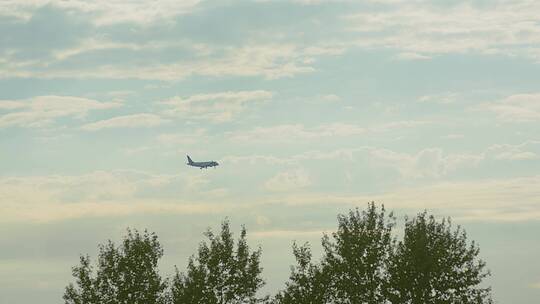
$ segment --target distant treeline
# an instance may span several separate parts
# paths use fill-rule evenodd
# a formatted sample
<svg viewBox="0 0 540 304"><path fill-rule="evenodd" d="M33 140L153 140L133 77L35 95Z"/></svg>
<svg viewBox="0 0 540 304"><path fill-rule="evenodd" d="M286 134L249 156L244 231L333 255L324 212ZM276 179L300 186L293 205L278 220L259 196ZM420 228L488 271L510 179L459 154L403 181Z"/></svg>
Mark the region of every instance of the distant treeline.
<svg viewBox="0 0 540 304"><path fill-rule="evenodd" d="M163 249L155 233L143 232L128 229L127 235L119 246L110 241L99 247L99 254L96 265L92 264L89 256L80 256L80 264L72 269L75 282L67 286L63 297L66 304L155 304L215 304L236 303L317 304L321 303L374 304L394 303L405 304L475 304L492 303L490 288L480 285L489 274L483 261L478 258L479 248L474 242L468 242L466 234L459 226L454 227L449 219L438 220L424 212L412 218L406 218L402 239L397 240L394 233L396 220L392 213L387 213L383 206L379 208L371 202L365 210L351 210L346 214L338 215L337 232L322 237L323 255L319 260L313 261L309 244L293 245L292 252L296 259L296 265L291 266L291 274L283 289L275 295L260 296L258 291L264 284L260 262L262 248L252 250L248 245L246 228L242 228L239 238L235 242L228 221L222 222L220 233L206 232L207 241L201 243L196 254L189 259L185 274L178 271L172 278L162 278L158 271L158 261L163 255Z"/></svg>

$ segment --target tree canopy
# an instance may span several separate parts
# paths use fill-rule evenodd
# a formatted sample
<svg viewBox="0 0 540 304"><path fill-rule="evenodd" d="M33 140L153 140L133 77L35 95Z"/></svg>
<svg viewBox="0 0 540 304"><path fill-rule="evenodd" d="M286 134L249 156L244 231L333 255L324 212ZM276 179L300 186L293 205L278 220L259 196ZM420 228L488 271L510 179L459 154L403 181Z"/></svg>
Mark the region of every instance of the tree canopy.
<svg viewBox="0 0 540 304"><path fill-rule="evenodd" d="M338 215L338 231L333 233L331 238L327 236L323 238L322 242L325 253L322 263L327 270L332 282L330 290L333 303L363 303L376 304L383 303L385 299L387 274L385 268L392 249L392 229L394 225L394 219L392 214L386 216L384 206L379 211L374 203L370 203L366 211L351 210L348 215Z"/></svg>
<svg viewBox="0 0 540 304"><path fill-rule="evenodd" d="M285 304L306 304L327 303L330 299L330 294L327 290L331 284L330 277L322 266L312 262L312 256L309 245L310 244L306 243L300 247L293 243L293 252L298 266L292 266L289 280L286 284L285 290L278 293L274 299L274 303Z"/></svg>
<svg viewBox="0 0 540 304"><path fill-rule="evenodd" d="M468 243L466 233L459 227L453 229L450 219L438 220L424 212L412 219L406 221L404 239L398 243L389 260L388 272L390 292L388 298L392 303L429 304L447 303L452 304L470 304L491 303L490 288L479 286L483 279L489 275L484 261L478 259L479 249L475 242Z"/></svg>
<svg viewBox="0 0 540 304"><path fill-rule="evenodd" d="M126 304L157 304L166 303L166 294L167 282L161 278L157 268L159 259L163 256L163 250L155 233L133 231L128 229L128 233L119 248L111 241L104 245L100 245L96 272L92 266L89 256L80 256L80 265L73 268L72 273L76 280L76 285L69 284L63 296L66 304L91 304L95 303Z"/></svg>
<svg viewBox="0 0 540 304"><path fill-rule="evenodd" d="M228 220L222 222L220 232L216 234L209 229L205 234L207 240L199 244L197 254L189 258L185 272L176 271L174 276L164 280L158 272L158 262L164 253L156 234L128 229L127 235L119 246L110 241L100 246L96 266L92 265L89 256L80 256L80 264L71 270L76 282L67 286L63 297L66 304L91 304L95 303L126 304L185 304L196 303L219 304L264 303L287 304L399 304L492 304L491 289L483 285L484 279L490 275L485 262L479 258L479 246L473 241L469 241L463 228L453 226L450 219L438 220L433 216L423 212L410 219L406 217L402 239L397 239L396 220L392 213L387 213L384 207L370 203L365 210L354 209L345 214L338 215L336 232L322 237L323 256L314 262L309 244L293 245L293 254L296 260L284 289L273 297L260 295L260 290L264 283L260 262L262 249L253 250L248 246L246 228L242 227L239 237L235 242Z"/></svg>
<svg viewBox="0 0 540 304"><path fill-rule="evenodd" d="M248 303L256 303L263 300L257 298L256 293L264 284L261 274L262 270L260 264L261 248L251 252L246 240L247 233L245 227L242 227L240 237L235 244L228 221L223 221L220 234L216 235L210 230L206 233L208 241L200 244L197 257L193 256L189 259L186 274L177 272L172 282L172 303L177 304L186 303L197 303L220 304L229 303L233 304Z"/></svg>
<svg viewBox="0 0 540 304"><path fill-rule="evenodd" d="M296 258L297 266L291 268L291 274L284 290L277 294L274 300L278 304L299 303L321 304L328 303L341 303L345 304L360 303L371 304L378 303L413 304L483 304L492 303L490 288L479 286L490 273L485 269L486 264L478 257L479 249L475 242L468 242L466 233L458 226L455 230L449 219L438 220L424 212L411 219L406 220L403 240L397 242L393 233L395 226L395 219L391 213L387 216L383 205L380 210L371 202L365 211L351 210L347 215L338 215L338 230L330 236L322 237L323 255L319 262L314 263L308 244L301 247L293 244L293 253Z"/></svg>

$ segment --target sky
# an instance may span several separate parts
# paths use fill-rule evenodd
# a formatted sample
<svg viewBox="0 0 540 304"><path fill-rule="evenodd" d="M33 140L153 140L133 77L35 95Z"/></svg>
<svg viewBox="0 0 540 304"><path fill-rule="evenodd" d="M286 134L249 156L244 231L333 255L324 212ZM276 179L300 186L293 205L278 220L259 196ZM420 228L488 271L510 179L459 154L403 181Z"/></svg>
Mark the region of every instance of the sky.
<svg viewBox="0 0 540 304"><path fill-rule="evenodd" d="M540 1L527 0L426 1L422 0L323 0L243 1L213 0L114 1L4 0L0 2L0 303L59 303L81 253L96 257L98 244L123 238L128 227L156 231L165 251L160 270L164 277L184 268L209 226L215 230L227 218L236 234L244 224L252 247L262 246L263 275L267 283L262 292L272 294L285 286L293 260L291 242L310 242L316 259L321 253L321 234L335 231L337 215L374 201L395 212L399 220L425 210L439 217L452 217L480 247L480 255L493 275L485 283L492 286L495 303L531 304L540 297L540 66ZM196 161L215 160L221 164L215 169L202 170L186 166L186 153Z"/></svg>

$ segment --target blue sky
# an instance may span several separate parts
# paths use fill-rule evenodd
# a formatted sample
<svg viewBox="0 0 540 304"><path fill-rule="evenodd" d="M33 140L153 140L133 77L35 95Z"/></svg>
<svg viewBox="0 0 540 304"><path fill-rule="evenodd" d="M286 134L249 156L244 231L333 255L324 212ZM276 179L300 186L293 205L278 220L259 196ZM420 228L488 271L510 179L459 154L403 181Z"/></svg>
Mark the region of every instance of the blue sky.
<svg viewBox="0 0 540 304"><path fill-rule="evenodd" d="M3 0L0 8L0 303L58 303L80 253L96 256L97 244L122 238L127 227L146 228L157 232L166 251L161 273L169 275L174 264L183 269L208 226L216 228L226 216L236 228L245 223L251 244L262 246L266 293L275 293L288 279L292 241L310 241L315 252L320 252L319 238L336 227L336 215L375 200L402 217L426 210L439 216L450 216L480 244L481 255L494 275L489 279L497 303L528 304L540 297L540 237L540 87L540 2L529 0L459 1L342 0L236 1L85 1ZM185 166L186 153L196 160L217 160L222 166L204 171Z"/></svg>

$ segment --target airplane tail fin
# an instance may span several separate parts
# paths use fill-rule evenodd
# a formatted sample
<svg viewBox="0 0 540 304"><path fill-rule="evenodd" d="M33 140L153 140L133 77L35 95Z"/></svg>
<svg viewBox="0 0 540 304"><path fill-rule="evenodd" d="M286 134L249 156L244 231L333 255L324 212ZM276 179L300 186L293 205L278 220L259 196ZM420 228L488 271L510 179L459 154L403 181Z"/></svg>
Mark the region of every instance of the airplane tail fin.
<svg viewBox="0 0 540 304"><path fill-rule="evenodd" d="M189 155L187 155L188 163L188 164L192 164L193 162Z"/></svg>

